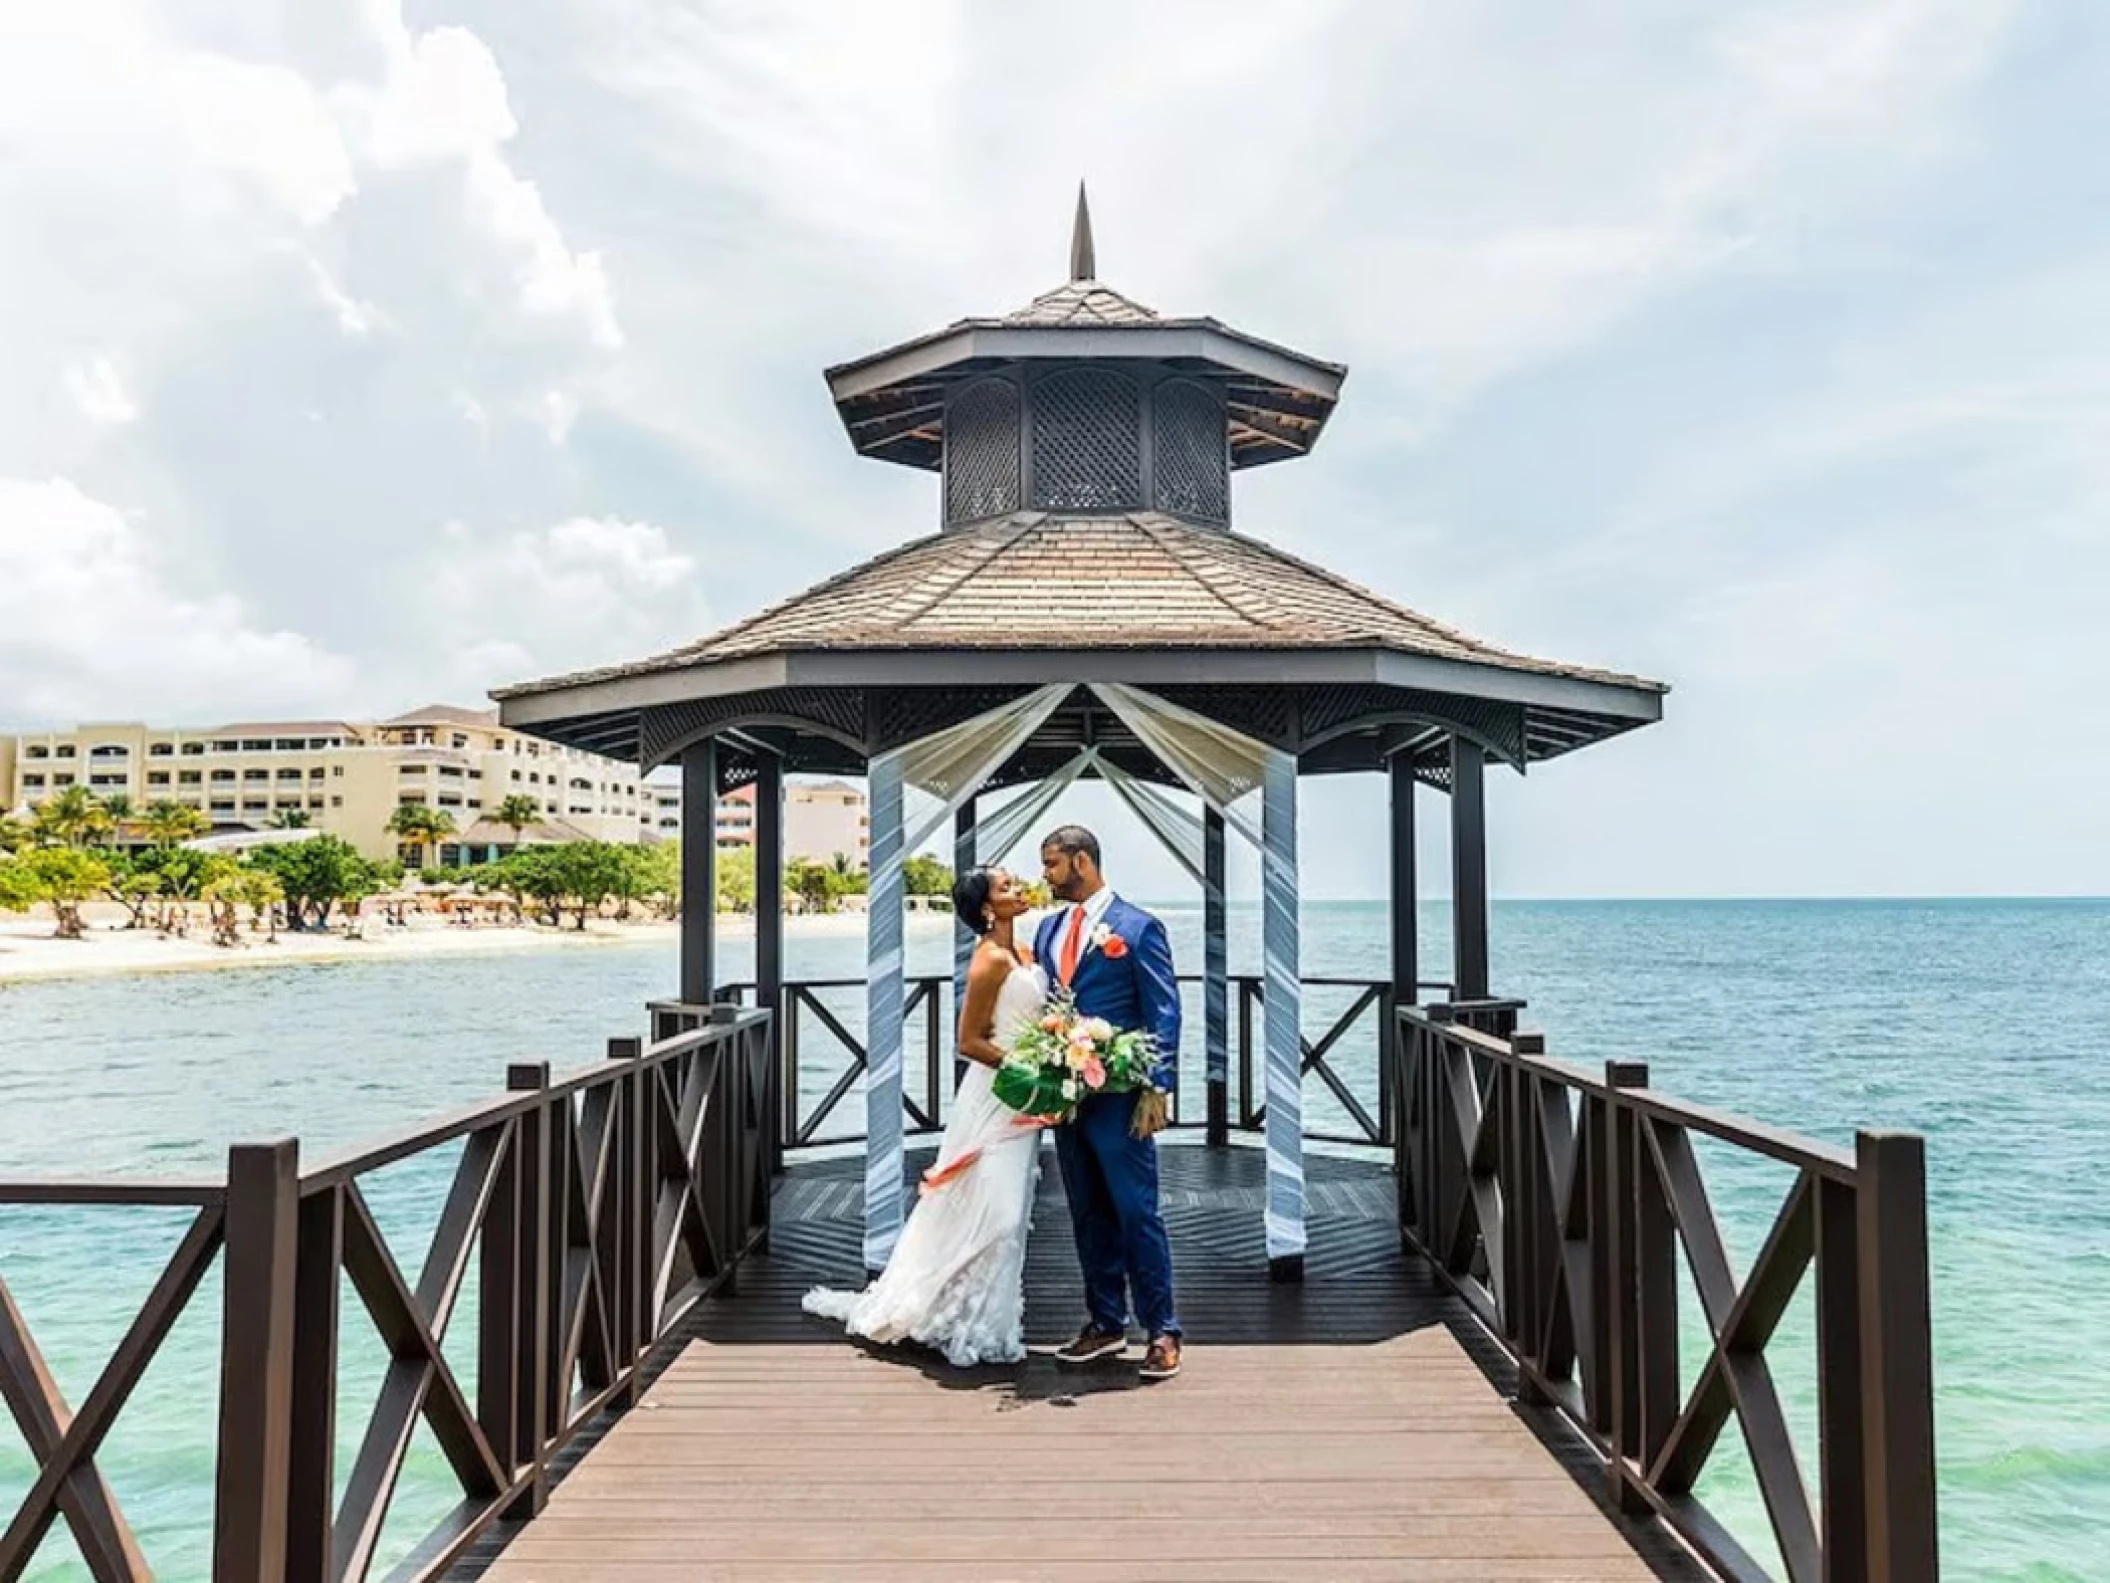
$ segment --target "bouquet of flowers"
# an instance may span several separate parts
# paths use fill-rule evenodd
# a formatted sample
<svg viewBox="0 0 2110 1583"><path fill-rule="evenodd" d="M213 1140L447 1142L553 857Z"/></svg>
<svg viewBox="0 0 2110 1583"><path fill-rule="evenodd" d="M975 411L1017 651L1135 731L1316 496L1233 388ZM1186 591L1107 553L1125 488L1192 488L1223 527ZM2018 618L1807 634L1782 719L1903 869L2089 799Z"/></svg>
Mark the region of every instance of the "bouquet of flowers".
<svg viewBox="0 0 2110 1583"><path fill-rule="evenodd" d="M1029 1124L1054 1125L1071 1119L1082 1099L1092 1094L1144 1090L1146 1099L1163 1091L1157 1075L1161 1059L1154 1036L1142 1030L1117 1030L1103 1018L1080 1016L1068 991L1059 989L1038 1017L1017 1032L1010 1049L993 1076L993 1094Z"/></svg>

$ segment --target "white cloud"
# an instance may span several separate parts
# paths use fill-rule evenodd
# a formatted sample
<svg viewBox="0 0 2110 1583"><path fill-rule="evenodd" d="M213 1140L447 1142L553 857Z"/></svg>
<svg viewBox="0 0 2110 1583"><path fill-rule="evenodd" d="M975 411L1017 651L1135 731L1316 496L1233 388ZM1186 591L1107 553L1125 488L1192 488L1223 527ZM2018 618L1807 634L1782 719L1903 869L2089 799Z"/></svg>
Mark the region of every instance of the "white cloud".
<svg viewBox="0 0 2110 1583"><path fill-rule="evenodd" d="M325 652L299 633L264 629L234 598L224 594L192 595L177 590L138 522L64 478L41 481L0 478L0 691L15 716L63 721L82 718L197 718L200 710L212 714L328 708L346 703L354 668L347 658Z"/></svg>
<svg viewBox="0 0 2110 1583"><path fill-rule="evenodd" d="M346 293L323 262L311 254L302 254L317 300L330 312L341 333L348 339L363 340L385 325L385 316L371 303L358 300Z"/></svg>
<svg viewBox="0 0 2110 1583"><path fill-rule="evenodd" d="M552 443L561 446L566 440L580 412L580 400L569 391L551 390L543 393L533 409Z"/></svg>
<svg viewBox="0 0 2110 1583"><path fill-rule="evenodd" d="M710 629L712 615L701 593L699 567L693 557L675 547L664 527L614 518L573 517L545 527L486 539L457 521L444 528L436 560L423 582L434 628L452 642L451 667L459 688L481 692L506 681L615 661L691 639Z"/></svg>
<svg viewBox="0 0 2110 1583"><path fill-rule="evenodd" d="M95 354L68 364L64 374L64 383L68 394L84 416L99 424L117 425L130 422L138 417L139 411L113 364L106 356Z"/></svg>
<svg viewBox="0 0 2110 1583"><path fill-rule="evenodd" d="M203 50L173 50L155 60L154 73L166 84L174 126L203 160L250 183L305 226L321 225L351 196L356 185L349 157L335 121L315 87L289 68L241 61Z"/></svg>
<svg viewBox="0 0 2110 1583"><path fill-rule="evenodd" d="M596 347L612 352L624 344L609 277L598 253L571 249L536 183L517 174L502 152L518 133L502 70L485 42L467 29L449 26L412 34L395 5L375 5L373 21L388 64L379 86L347 89L341 95L348 121L359 129L362 157L384 170L430 164L455 164L462 171L464 210L498 255L518 307L529 316L576 323Z"/></svg>

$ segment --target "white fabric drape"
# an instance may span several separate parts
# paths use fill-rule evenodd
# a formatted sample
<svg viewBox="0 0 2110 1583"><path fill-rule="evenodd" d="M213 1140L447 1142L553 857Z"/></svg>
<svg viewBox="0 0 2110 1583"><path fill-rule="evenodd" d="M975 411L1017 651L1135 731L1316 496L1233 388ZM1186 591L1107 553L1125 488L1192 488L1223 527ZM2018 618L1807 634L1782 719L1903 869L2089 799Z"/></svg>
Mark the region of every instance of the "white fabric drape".
<svg viewBox="0 0 2110 1583"><path fill-rule="evenodd" d="M1100 774L1197 884L1206 884L1203 819L1177 803L1162 788L1142 780L1112 763L1101 763Z"/></svg>
<svg viewBox="0 0 2110 1583"><path fill-rule="evenodd" d="M985 782L990 775L1022 747L1072 691L1068 684L1050 684L994 709L891 751L886 757L898 762L904 783L937 799L942 806L909 832L903 851L917 852Z"/></svg>
<svg viewBox="0 0 2110 1583"><path fill-rule="evenodd" d="M1039 824L1051 806L1093 766L1104 767L1095 748L1087 747L1059 768L1053 774L978 823L975 831L976 861L985 864L1000 864Z"/></svg>
<svg viewBox="0 0 2110 1583"><path fill-rule="evenodd" d="M1264 846L1262 830L1238 804L1264 785L1269 764L1280 750L1139 688L1117 683L1094 683L1089 686L1150 752L1208 805L1215 808L1256 848Z"/></svg>

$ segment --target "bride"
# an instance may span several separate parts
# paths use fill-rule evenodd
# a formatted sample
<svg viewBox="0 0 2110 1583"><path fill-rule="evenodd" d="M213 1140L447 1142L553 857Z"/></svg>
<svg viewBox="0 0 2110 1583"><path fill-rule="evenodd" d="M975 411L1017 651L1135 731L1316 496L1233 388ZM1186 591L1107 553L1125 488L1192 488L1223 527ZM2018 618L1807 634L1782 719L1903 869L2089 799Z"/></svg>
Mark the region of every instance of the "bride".
<svg viewBox="0 0 2110 1583"><path fill-rule="evenodd" d="M844 1323L848 1333L881 1343L911 1341L937 1349L955 1366L1022 1361L1026 1354L1023 1339L1023 1266L1038 1171L1039 1129L1020 1124L1016 1113L994 1097L992 1078L1018 1028L1041 1014L1048 996L1044 971L1021 960L1013 922L1029 908L1019 883L1009 872L985 867L963 873L952 890L955 912L979 937L968 975L958 1034L958 1050L972 1063L960 1081L935 1164L924 1174L919 1195L884 1273L860 1293L817 1288L802 1299L805 1311Z"/></svg>

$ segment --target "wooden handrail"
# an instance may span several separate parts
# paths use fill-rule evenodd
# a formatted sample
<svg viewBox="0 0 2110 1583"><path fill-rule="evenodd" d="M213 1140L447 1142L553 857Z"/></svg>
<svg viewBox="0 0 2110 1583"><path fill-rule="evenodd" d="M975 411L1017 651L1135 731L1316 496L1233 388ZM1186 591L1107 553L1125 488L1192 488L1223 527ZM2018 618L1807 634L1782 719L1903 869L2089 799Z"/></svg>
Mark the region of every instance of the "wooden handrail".
<svg viewBox="0 0 2110 1583"><path fill-rule="evenodd" d="M36 1475L0 1534L0 1577L16 1576L54 1521L65 1521L97 1580L147 1580L154 1572L96 1464L97 1449L218 1254L223 1264L213 1575L216 1583L309 1583L366 1577L419 1420L431 1429L460 1486L461 1502L395 1572L419 1580L439 1577L494 1522L540 1509L554 1462L606 1405L635 1398L652 1356L697 1301L733 1285L741 1258L768 1240L777 1063L769 1012L707 1008L657 1042L610 1040L607 1060L552 1078L542 1064L513 1067L505 1095L403 1128L300 1169L297 1141L235 1145L224 1181L38 1181L0 1184L0 1204L191 1206L199 1213L78 1411L63 1399L0 1270L0 1395L22 1427ZM458 1142L462 1150L440 1218L417 1266L399 1265L365 1200L365 1181L384 1167ZM364 1315L391 1359L338 1501L340 1329ZM475 1400L442 1347L472 1268L478 1271ZM347 1278L359 1303L339 1302Z"/></svg>
<svg viewBox="0 0 2110 1583"><path fill-rule="evenodd" d="M1658 1516L1723 1576L1743 1581L1772 1575L1693 1493L1723 1430L1733 1422L1741 1432L1788 1577L1929 1583L1938 1578L1923 1140L1913 1134L1861 1132L1853 1152L1650 1089L1645 1065L1614 1062L1595 1074L1545 1056L1543 1036L1502 1026L1514 1018L1434 1005L1397 1011L1400 1036L1389 1049L1402 1240L1426 1256L1517 1367L1521 1402L1554 1407L1599 1455L1610 1497L1628 1511ZM1732 1274L1692 1140L1701 1136L1789 1165L1795 1174L1761 1250L1740 1282ZM1765 1351L1794 1291L1815 1269L1821 1502L1812 1502ZM1688 1395L1680 1373L1679 1268L1691 1269L1709 1350Z"/></svg>

